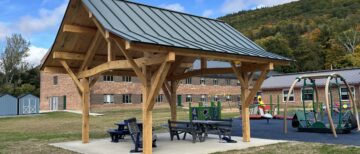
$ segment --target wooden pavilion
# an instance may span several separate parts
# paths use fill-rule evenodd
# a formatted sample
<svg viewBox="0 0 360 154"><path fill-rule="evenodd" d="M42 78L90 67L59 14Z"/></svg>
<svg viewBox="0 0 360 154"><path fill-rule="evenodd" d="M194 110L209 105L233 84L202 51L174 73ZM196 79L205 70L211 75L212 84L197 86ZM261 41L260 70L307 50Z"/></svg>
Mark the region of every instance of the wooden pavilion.
<svg viewBox="0 0 360 154"><path fill-rule="evenodd" d="M82 143L89 143L89 107L90 89L101 75L137 76L143 85L143 145L144 153L152 153L152 112L156 97L161 89L170 103L171 113L171 119L176 121L176 91L180 80L188 77L211 74L224 74L235 73L241 85L241 91L243 134L243 141L250 142L249 105L265 78L268 71L273 69L274 65L287 65L292 60L266 51L227 24L221 21L187 14L122 0L70 0L67 10L54 43L51 49L42 62L41 71L51 73L67 73L75 83L82 98ZM207 68L207 60L229 62L232 67L226 68ZM201 68L194 70L188 68L197 59L201 59ZM252 74L257 71L261 71L260 75L256 82L252 83Z"/></svg>

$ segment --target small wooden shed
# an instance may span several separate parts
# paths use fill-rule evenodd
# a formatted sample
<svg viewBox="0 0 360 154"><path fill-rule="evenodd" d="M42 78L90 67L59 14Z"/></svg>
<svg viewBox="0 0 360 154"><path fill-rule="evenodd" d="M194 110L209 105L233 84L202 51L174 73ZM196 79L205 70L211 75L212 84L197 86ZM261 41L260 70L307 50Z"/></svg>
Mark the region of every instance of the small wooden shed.
<svg viewBox="0 0 360 154"><path fill-rule="evenodd" d="M0 116L13 115L17 115L18 112L17 111L18 108L17 103L17 98L11 95L7 94L0 94Z"/></svg>
<svg viewBox="0 0 360 154"><path fill-rule="evenodd" d="M39 97L36 96L29 93L28 94L24 94L18 97L18 114L21 115L31 114L35 114L39 113L39 108L40 104L39 101Z"/></svg>

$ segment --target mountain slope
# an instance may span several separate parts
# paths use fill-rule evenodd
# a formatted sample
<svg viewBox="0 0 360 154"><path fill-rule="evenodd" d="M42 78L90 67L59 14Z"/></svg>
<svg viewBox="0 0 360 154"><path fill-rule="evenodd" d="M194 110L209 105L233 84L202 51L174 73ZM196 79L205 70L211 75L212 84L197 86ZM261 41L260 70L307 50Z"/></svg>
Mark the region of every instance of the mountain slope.
<svg viewBox="0 0 360 154"><path fill-rule="evenodd" d="M302 0L278 6L248 11L243 11L225 16L220 18L256 42L269 51L283 55L296 60L290 67L285 67L277 68L278 71L287 72L307 71L334 68L338 68L360 66L360 0ZM347 48L350 42L356 42L351 44L352 48Z"/></svg>

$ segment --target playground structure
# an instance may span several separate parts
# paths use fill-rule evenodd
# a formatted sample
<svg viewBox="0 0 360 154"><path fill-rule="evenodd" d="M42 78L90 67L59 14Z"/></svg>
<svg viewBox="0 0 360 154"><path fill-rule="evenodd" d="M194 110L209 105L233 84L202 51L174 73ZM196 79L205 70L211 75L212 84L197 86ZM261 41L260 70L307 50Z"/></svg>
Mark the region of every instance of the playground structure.
<svg viewBox="0 0 360 154"><path fill-rule="evenodd" d="M352 129L360 130L359 119L358 113L356 105L353 94L348 84L344 78L341 75L333 73L335 74L311 75L307 75L296 78L291 87L289 91L287 96L290 96L294 89L297 83L303 81L302 91L302 98L304 98L304 90L310 90L313 95L312 100L312 109L310 112L306 111L305 99L302 100L303 109L296 111L292 121L292 126L299 129L299 131L304 132L332 133L335 138L337 137L337 133L350 133ZM351 109L349 109L348 104L344 104L344 102L340 99L339 100L338 108L334 105L332 88L336 88L340 98L340 85L339 80L346 86L351 102ZM319 92L315 80L326 79L325 86L325 110L322 102L319 102ZM287 115L287 106L290 97L287 97L285 104L284 113L284 117L288 116ZM287 134L287 119L284 118L284 133ZM326 113L327 117L324 117Z"/></svg>
<svg viewBox="0 0 360 154"><path fill-rule="evenodd" d="M250 119L281 119L284 117L280 115L280 97L278 94L277 97L276 104L273 103L273 97L272 95L268 96L270 97L270 102L268 103L263 103L262 100L259 100L259 96L261 98L260 94L258 97L257 95L257 99L250 107Z"/></svg>
<svg viewBox="0 0 360 154"><path fill-rule="evenodd" d="M189 119L190 121L195 120L217 120L221 119L221 102L219 101L218 101L216 106L214 101L210 103L212 105L208 106L204 106L202 102L200 102L198 107L192 107L190 102L189 104Z"/></svg>

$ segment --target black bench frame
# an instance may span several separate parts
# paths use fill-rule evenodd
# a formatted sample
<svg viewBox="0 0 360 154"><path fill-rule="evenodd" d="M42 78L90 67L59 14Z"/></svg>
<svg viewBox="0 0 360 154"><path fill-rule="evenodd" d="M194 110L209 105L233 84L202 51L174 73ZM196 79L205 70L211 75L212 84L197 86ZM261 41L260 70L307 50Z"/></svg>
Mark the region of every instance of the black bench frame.
<svg viewBox="0 0 360 154"><path fill-rule="evenodd" d="M174 121L168 120L168 124L171 141L173 141L174 136L176 136L179 141L180 139L179 135L183 133L184 133L183 140L187 139L186 138L186 134L191 134L192 136L192 142L195 143L198 137L200 142L203 142L205 138L205 136L203 136L204 132L195 124L191 122Z"/></svg>
<svg viewBox="0 0 360 154"><path fill-rule="evenodd" d="M131 118L123 121L125 122L125 123L128 127L131 138L135 146L133 150L129 151L132 153L142 152L142 150L139 150L143 148L142 143L142 131L139 127L137 123L136 118ZM157 147L156 144L157 137L154 134L153 136L153 140L152 145L153 147Z"/></svg>

